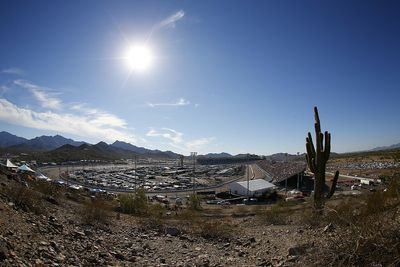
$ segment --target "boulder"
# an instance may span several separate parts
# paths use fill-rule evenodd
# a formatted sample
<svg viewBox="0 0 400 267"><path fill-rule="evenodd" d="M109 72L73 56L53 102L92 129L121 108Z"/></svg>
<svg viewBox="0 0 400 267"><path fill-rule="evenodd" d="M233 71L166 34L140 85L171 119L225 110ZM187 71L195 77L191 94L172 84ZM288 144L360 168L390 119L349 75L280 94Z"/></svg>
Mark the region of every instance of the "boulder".
<svg viewBox="0 0 400 267"><path fill-rule="evenodd" d="M178 236L182 233L181 232L178 228L174 227L166 227L165 232L165 234L172 236Z"/></svg>

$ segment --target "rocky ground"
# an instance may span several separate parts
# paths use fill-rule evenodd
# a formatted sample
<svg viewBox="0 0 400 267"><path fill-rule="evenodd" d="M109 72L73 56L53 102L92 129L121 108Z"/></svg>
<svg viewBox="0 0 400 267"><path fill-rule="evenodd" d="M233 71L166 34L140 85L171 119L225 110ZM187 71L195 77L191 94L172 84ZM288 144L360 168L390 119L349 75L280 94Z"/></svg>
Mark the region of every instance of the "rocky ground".
<svg viewBox="0 0 400 267"><path fill-rule="evenodd" d="M316 247L322 246L325 239L334 238L335 230L333 226L312 227L294 224L278 225L268 225L253 214L246 216L229 216L229 222L234 226L230 238L205 238L179 227L179 220L165 218L162 230L143 227L142 218L112 212L108 225L92 226L82 223L81 216L82 204L61 196L57 201L45 201L44 209L39 214L19 208L2 192L0 199L0 266L318 266L318 257L309 257L317 253ZM3 192L5 188L10 186L10 181L1 175L1 187ZM225 211L226 217L212 217L208 220L225 220L229 213Z"/></svg>

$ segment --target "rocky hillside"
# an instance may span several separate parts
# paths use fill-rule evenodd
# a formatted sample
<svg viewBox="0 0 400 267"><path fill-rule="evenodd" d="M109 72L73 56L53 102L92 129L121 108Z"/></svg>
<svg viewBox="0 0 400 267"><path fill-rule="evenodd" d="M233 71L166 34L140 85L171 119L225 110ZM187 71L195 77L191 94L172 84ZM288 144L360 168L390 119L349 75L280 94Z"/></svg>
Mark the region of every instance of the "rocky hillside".
<svg viewBox="0 0 400 267"><path fill-rule="evenodd" d="M336 266L341 260L356 266L372 266L368 263L381 263L386 266L400 259L396 253L400 247L397 243L391 243L391 247L382 251L382 242L376 248L373 242L366 247L365 239L352 238L351 227L342 223L337 217L326 217L330 220L315 219L309 212L309 204L271 205L267 206L209 207L203 206L203 210L176 209L149 202L145 213L129 215L117 212L121 211L121 201L111 200L109 196L92 198L88 193L68 190L49 184L38 182L29 182L27 187L23 184L0 175L0 266L205 266L327 266L328 262ZM349 257L355 247L349 246L353 240L361 243L352 257L363 256L359 262ZM387 256L371 258L364 257L365 248ZM398 222L387 220L387 226L398 231ZM338 204L341 200L336 199L332 203ZM395 236L387 241L394 242Z"/></svg>

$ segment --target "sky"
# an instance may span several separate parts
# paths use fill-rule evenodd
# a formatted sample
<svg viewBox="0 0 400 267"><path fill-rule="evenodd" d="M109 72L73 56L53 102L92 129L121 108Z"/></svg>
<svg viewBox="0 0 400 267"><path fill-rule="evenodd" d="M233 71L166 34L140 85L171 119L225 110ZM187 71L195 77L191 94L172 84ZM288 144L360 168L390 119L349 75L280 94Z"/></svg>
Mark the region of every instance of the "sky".
<svg viewBox="0 0 400 267"><path fill-rule="evenodd" d="M305 151L305 138L308 131L313 131L313 107L318 106L323 129L332 133L332 151L339 152L357 151L400 142L400 1L280 1L36 1L2 0L0 6L0 129L27 138L55 134L92 143L103 141L110 143L118 140L153 149L170 150L187 155L195 151L201 154L212 152L270 154L280 152L296 153ZM148 67L144 70L133 69L129 63L128 51L133 47L143 47L151 54Z"/></svg>

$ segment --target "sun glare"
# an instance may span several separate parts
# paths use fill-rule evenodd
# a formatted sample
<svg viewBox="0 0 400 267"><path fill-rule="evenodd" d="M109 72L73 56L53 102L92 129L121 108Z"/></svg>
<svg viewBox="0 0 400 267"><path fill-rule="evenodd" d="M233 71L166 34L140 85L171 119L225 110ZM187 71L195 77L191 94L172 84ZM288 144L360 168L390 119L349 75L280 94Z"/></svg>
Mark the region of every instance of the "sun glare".
<svg viewBox="0 0 400 267"><path fill-rule="evenodd" d="M128 67L131 71L140 72L148 70L151 66L153 62L153 56L152 52L149 47L145 46L140 46L136 45L138 46L133 46L129 48L125 57L125 60Z"/></svg>

